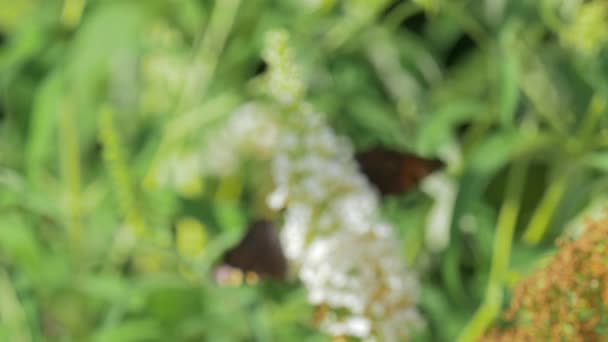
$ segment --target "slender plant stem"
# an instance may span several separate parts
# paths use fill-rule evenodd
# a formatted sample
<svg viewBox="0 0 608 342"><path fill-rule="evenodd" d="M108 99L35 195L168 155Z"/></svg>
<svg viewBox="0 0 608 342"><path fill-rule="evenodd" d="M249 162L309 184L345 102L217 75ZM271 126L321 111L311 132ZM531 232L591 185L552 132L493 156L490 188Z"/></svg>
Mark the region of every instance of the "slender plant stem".
<svg viewBox="0 0 608 342"><path fill-rule="evenodd" d="M507 183L507 192L499 214L494 241L493 255L489 278L485 297L483 302L467 325L466 325L458 339L459 342L472 342L477 340L484 332L490 324L498 315L503 299L503 285L509 262L513 236L519 214L521 198L523 191L527 166L527 161L520 161L511 166L509 173Z"/></svg>
<svg viewBox="0 0 608 342"><path fill-rule="evenodd" d="M541 241L548 228L560 201L567 187L570 173L568 172L561 172L551 183L544 195L539 205L535 211L522 237L525 242L531 245L536 245Z"/></svg>
<svg viewBox="0 0 608 342"><path fill-rule="evenodd" d="M566 189L567 189L570 172L564 171L558 174L552 181L549 187L545 193L538 207L535 211L523 236L523 240L530 245L536 245L541 241L560 202ZM582 141L589 141L593 134L606 108L606 103L604 98L600 95L596 93L591 100L585 117L577 133L578 138ZM584 146L579 147L584 148Z"/></svg>
<svg viewBox="0 0 608 342"><path fill-rule="evenodd" d="M584 141L589 141L595 138L595 132L602 118L607 106L605 97L601 94L596 92L593 96L589 104L589 106L583 122L581 123L580 128L577 135Z"/></svg>

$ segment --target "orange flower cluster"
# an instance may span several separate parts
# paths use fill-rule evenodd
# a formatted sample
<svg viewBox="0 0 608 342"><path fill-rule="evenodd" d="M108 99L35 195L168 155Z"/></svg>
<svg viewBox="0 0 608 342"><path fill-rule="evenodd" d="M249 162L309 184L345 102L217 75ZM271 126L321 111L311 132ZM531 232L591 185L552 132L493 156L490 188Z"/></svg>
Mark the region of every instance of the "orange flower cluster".
<svg viewBox="0 0 608 342"><path fill-rule="evenodd" d="M494 327L480 340L489 342L510 341L524 342L531 341L557 341L588 342L608 340L608 217L604 219L588 223L585 231L577 240L565 239L558 241L559 250L547 267L538 271L515 287L511 304L502 318L511 324L506 328Z"/></svg>

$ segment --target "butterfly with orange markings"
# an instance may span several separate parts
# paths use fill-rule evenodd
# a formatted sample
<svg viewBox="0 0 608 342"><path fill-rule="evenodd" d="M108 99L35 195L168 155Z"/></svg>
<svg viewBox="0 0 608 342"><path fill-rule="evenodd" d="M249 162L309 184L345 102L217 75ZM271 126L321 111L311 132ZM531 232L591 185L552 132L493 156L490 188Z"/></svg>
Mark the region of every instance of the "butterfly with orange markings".
<svg viewBox="0 0 608 342"><path fill-rule="evenodd" d="M367 178L379 191L383 195L393 195L406 193L414 188L426 177L432 173L444 167L444 163L437 159L427 159L408 152L401 152L381 147L376 147L369 150L359 153L355 156L361 171Z"/></svg>
<svg viewBox="0 0 608 342"><path fill-rule="evenodd" d="M264 279L270 278L276 280L282 280L286 279L288 268L288 263L283 251L279 238L277 229L274 227L273 223L267 220L260 219L252 222L247 228L247 230L241 241L236 245L225 252L222 259L224 268L228 267L241 273L247 277L246 279L255 279L259 278ZM224 279L219 279L215 279L222 283Z"/></svg>

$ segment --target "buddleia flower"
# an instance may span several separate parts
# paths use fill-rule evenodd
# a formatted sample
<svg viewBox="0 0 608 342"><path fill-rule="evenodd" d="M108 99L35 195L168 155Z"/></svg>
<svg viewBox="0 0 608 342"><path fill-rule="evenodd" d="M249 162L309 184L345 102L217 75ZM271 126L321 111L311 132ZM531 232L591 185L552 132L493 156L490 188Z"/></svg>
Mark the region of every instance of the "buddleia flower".
<svg viewBox="0 0 608 342"><path fill-rule="evenodd" d="M267 197L269 208L286 209L281 238L285 253L308 292L310 304L328 309L319 322L320 329L333 336L353 336L368 341L403 341L424 323L416 307L419 290L417 276L404 265L393 229L379 214L379 195L359 171L353 157L354 149L348 138L336 134L326 121L324 116L303 100L305 86L299 75L299 68L287 43L287 35L283 30L269 33L264 55L269 66L268 80L273 84L266 89L273 101L248 103L235 111L224 127L219 129L202 151L203 171L210 173L230 172L242 159L253 158L268 160L275 188Z"/></svg>

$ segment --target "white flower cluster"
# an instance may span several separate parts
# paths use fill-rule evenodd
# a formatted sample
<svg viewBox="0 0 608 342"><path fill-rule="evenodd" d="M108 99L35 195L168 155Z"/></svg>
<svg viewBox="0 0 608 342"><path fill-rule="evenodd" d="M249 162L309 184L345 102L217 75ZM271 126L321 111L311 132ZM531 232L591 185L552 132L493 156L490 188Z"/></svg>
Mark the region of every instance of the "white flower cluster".
<svg viewBox="0 0 608 342"><path fill-rule="evenodd" d="M281 235L286 255L298 269L300 278L308 290L310 303L331 308L321 321L321 328L333 336L354 336L369 341L402 341L423 322L415 306L418 295L418 282L414 273L406 269L401 259L392 228L381 220L378 213L379 200L376 192L359 172L353 157L353 149L349 141L335 134L321 115L313 110L311 106L300 100L305 89L287 42L287 33L278 31L268 35L265 57L269 65L270 86L269 92L289 115L277 117L281 123L274 155L272 159L272 173L276 188L268 197L269 206L276 209L287 207L285 222Z"/></svg>
<svg viewBox="0 0 608 342"><path fill-rule="evenodd" d="M288 35L286 31L277 30L268 33L266 39L266 48L264 52L264 58L271 67L266 80L266 86L270 95L274 97L276 101L284 105L290 105L299 102L303 97L305 90L305 84L302 82L301 71L298 64L292 62L295 57L288 45Z"/></svg>
<svg viewBox="0 0 608 342"><path fill-rule="evenodd" d="M279 138L276 154L272 162L276 190L269 197L269 205L275 206L287 205L285 225L282 231L282 240L287 255L298 268L300 278L309 291L309 301L316 305L327 305L332 309L321 323L323 329L335 336L345 335L358 337L366 340L401 341L416 327L421 325L422 321L415 307L418 290L417 277L403 265L391 227L381 220L378 213L378 196L358 170L353 160L352 149L348 141L339 137L322 121L322 117L304 104L300 109L287 119L287 124Z"/></svg>
<svg viewBox="0 0 608 342"><path fill-rule="evenodd" d="M235 112L225 127L214 134L204 154L204 173L220 173L233 171L241 158L270 159L275 189L267 198L269 206L274 209L287 208L281 238L286 255L299 272L299 277L308 290L310 302L315 305L326 305L331 309L321 322L321 329L334 336L346 335L358 337L368 341L401 341L423 323L415 305L419 290L416 275L403 264L391 226L382 221L378 213L379 200L376 192L359 172L353 158L352 146L348 140L338 136L310 106L303 104L283 119L277 110L254 104L246 104Z"/></svg>

